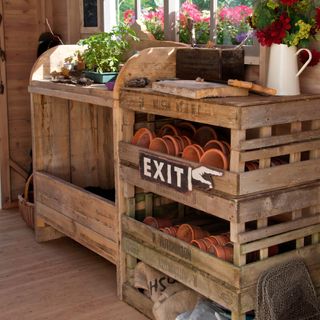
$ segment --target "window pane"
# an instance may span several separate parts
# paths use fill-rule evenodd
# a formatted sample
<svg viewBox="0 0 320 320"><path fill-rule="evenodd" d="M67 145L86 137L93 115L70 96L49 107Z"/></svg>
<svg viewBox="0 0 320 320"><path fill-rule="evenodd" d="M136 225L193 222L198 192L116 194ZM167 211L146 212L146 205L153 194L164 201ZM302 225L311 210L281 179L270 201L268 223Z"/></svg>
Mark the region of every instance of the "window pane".
<svg viewBox="0 0 320 320"><path fill-rule="evenodd" d="M135 9L135 1L133 0L118 0L118 22L124 22L128 24L132 24L135 20L135 13L134 15Z"/></svg>
<svg viewBox="0 0 320 320"><path fill-rule="evenodd" d="M185 0L187 1L181 1L181 5L179 19L179 33L180 41L185 43L196 44L205 44L209 41L210 37L210 0L195 0L191 1Z"/></svg>
<svg viewBox="0 0 320 320"><path fill-rule="evenodd" d="M97 0L83 0L83 11L84 23L84 27L97 27L98 25L98 15Z"/></svg>
<svg viewBox="0 0 320 320"><path fill-rule="evenodd" d="M250 29L249 25L246 23L247 17L251 15L252 13L253 0L218 0L217 25L217 43L220 44L231 45L235 45L241 43L247 36ZM246 44L252 44L252 40L248 40Z"/></svg>
<svg viewBox="0 0 320 320"><path fill-rule="evenodd" d="M164 5L164 1L162 0L144 0L146 1L141 1L141 19L144 24L146 27L147 31L148 31L158 40L164 40L164 13L163 9Z"/></svg>

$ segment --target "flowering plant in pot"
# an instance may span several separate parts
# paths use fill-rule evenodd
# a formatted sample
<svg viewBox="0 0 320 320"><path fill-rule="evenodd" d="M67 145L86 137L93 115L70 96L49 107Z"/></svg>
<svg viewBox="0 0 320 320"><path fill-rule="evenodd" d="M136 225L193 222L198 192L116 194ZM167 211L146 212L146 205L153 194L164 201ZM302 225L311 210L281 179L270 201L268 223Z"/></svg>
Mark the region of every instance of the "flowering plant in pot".
<svg viewBox="0 0 320 320"><path fill-rule="evenodd" d="M99 83L104 83L115 80L120 67L120 64L123 63L123 56L125 52L129 47L129 39L138 40L133 30L128 25L120 24L112 28L111 32L104 32L93 35L85 39L79 41L79 45L85 46L85 49L82 55L86 68L86 76Z"/></svg>
<svg viewBox="0 0 320 320"><path fill-rule="evenodd" d="M278 89L278 95L295 95L300 93L299 82L298 77L309 63L316 64L319 57L314 50L312 62L312 54L307 48L311 39L315 36L320 27L320 8L317 8L314 0L258 0L255 4L253 14L249 21L256 32L257 39L262 46L271 46L267 85ZM301 59L307 58L307 60L298 72L296 57L301 51L305 52L301 55ZM304 48L297 51L297 47Z"/></svg>
<svg viewBox="0 0 320 320"><path fill-rule="evenodd" d="M260 44L264 46L270 46L273 44L285 44L288 46L308 47L310 40L314 39L317 32L320 28L320 8L317 8L313 0L258 0L255 5L252 17L250 17L249 22L256 31L257 38ZM313 59L310 65L314 65L318 62L320 57L316 50L314 50ZM307 55L303 54L303 60L306 60Z"/></svg>

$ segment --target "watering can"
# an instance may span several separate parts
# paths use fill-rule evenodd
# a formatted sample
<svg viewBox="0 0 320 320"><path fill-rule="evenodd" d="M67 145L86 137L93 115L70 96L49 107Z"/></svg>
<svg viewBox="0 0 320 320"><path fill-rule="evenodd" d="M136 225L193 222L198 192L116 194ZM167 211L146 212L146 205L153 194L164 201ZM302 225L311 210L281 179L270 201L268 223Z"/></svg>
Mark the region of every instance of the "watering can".
<svg viewBox="0 0 320 320"><path fill-rule="evenodd" d="M300 95L299 76L308 65L312 59L312 55L309 49L302 48L298 50L295 46L288 46L284 44L272 44L270 52L269 66L268 69L267 86L273 88L277 89L277 95L282 96ZM309 58L302 67L298 71L298 66L297 55L302 51L307 51Z"/></svg>

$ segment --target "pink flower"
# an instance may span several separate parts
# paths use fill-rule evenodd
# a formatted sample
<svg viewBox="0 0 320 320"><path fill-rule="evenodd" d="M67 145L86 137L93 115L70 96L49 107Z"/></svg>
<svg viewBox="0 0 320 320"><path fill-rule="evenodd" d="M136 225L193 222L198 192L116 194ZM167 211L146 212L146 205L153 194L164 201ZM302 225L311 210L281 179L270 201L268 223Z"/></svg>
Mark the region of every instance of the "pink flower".
<svg viewBox="0 0 320 320"><path fill-rule="evenodd" d="M242 22L244 22L247 17L251 15L253 11L250 7L243 5L238 5L240 6L230 7L225 7L221 9L219 13L219 17L221 21L227 20L233 24L239 24Z"/></svg>
<svg viewBox="0 0 320 320"><path fill-rule="evenodd" d="M129 9L125 11L123 15L124 17L124 21L125 23L130 25L134 23L135 21L135 12L132 10Z"/></svg>
<svg viewBox="0 0 320 320"><path fill-rule="evenodd" d="M190 1L186 1L182 4L180 12L180 24L181 22L183 23L188 19L186 18L190 18L195 22L201 22L202 20L201 12L200 11L196 5L189 2Z"/></svg>

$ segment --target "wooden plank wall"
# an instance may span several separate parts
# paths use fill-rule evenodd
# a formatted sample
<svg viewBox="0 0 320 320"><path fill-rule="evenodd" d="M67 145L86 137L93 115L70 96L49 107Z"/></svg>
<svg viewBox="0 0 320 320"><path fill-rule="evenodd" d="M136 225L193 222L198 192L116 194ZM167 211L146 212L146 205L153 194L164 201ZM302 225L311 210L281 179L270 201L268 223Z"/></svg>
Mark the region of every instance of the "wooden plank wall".
<svg viewBox="0 0 320 320"><path fill-rule="evenodd" d="M1 73L3 82L6 76L6 93L0 96L1 108L0 131L1 143L0 147L1 179L1 196L0 207L9 207L16 204L17 194L22 192L26 176L30 169L31 161L30 155L31 145L30 98L27 89L31 69L35 61L39 37L41 33L48 30L45 21L47 17L53 30L60 35L65 43L76 43L80 37L80 0L0 0L0 10L3 16L3 21L0 27L1 46L6 52L7 61L1 63Z"/></svg>
<svg viewBox="0 0 320 320"><path fill-rule="evenodd" d="M4 44L2 44L6 53L6 82L7 106L5 106L7 113L7 119L2 118L1 128L4 129L4 125L6 121L9 128L7 129L9 151L2 144L3 157L4 161L2 171L8 173L2 178L6 186L2 191L2 205L8 207L17 198L17 194L20 193L24 185L26 173L30 170L31 158L30 159L31 141L30 110L30 100L27 88L31 69L36 59L38 40L42 27L39 20L41 7L40 0L1 0L2 4L3 16Z"/></svg>

